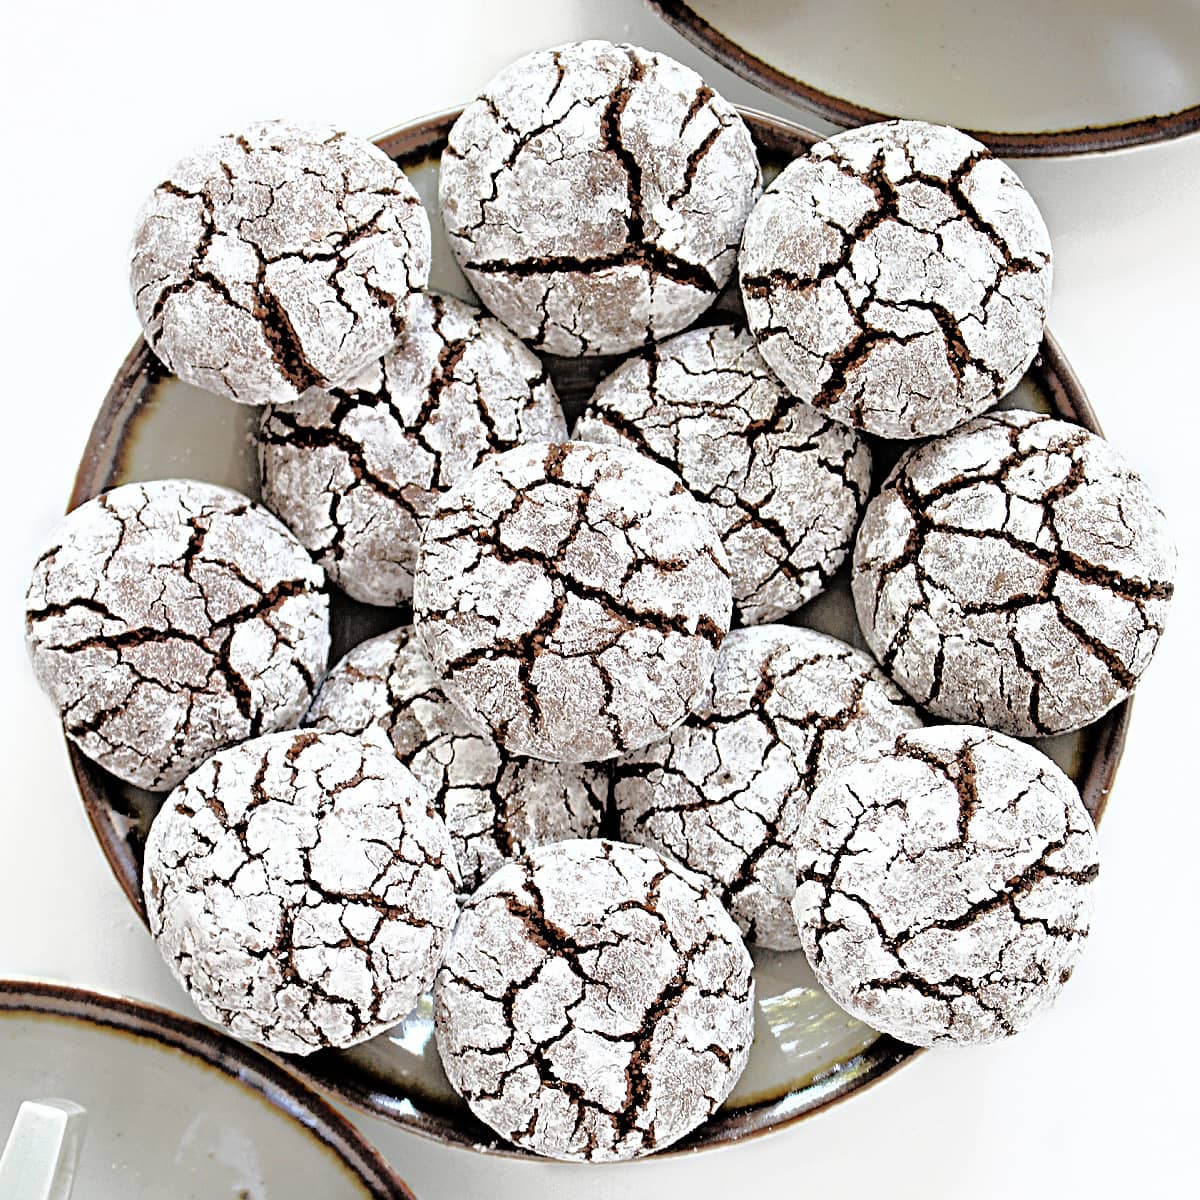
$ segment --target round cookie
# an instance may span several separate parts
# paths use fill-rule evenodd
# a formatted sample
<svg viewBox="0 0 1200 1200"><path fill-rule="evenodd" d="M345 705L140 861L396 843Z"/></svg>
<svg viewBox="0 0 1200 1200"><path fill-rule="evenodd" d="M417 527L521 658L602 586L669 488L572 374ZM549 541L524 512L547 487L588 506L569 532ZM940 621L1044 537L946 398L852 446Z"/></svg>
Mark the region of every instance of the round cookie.
<svg viewBox="0 0 1200 1200"><path fill-rule="evenodd" d="M733 921L697 877L647 849L594 838L543 847L497 871L465 905L434 992L438 1049L449 1080L479 1118L507 1140L543 1156L596 1161L628 1159L666 1148L717 1110L746 1066L754 1030L752 962Z"/></svg>
<svg viewBox="0 0 1200 1200"><path fill-rule="evenodd" d="M264 502L281 517L325 567L332 581L364 603L395 606L412 598L412 576L421 529L438 496L486 456L526 442L562 441L567 427L551 382L539 360L501 324L451 297L427 293L412 300L406 326L395 346L341 390L312 394L295 404L267 409L258 436Z"/></svg>
<svg viewBox="0 0 1200 1200"><path fill-rule="evenodd" d="M408 297L428 281L431 249L429 223L413 187L389 158L374 145L327 126L305 127L269 120L225 136L180 161L144 204L131 244L131 289L147 343L166 367L185 381L247 404L286 403L310 389L340 385L387 349L401 331Z"/></svg>
<svg viewBox="0 0 1200 1200"><path fill-rule="evenodd" d="M771 184L746 223L739 265L746 314L765 360L793 394L839 420L886 438L912 438L944 432L987 408L1016 386L1040 346L1052 279L1050 238L1037 206L1013 171L975 140L952 128L915 121L890 121L847 131L815 145L808 155L792 162Z"/></svg>
<svg viewBox="0 0 1200 1200"><path fill-rule="evenodd" d="M859 621L874 654L897 682L926 709L945 719L978 723L1018 736L1043 736L1077 729L1097 719L1127 695L1154 654L1173 592L1175 551L1161 511L1140 479L1103 438L1071 424L1029 412L1005 411L978 418L953 434L907 452L868 507L855 546L852 585Z"/></svg>
<svg viewBox="0 0 1200 1200"><path fill-rule="evenodd" d="M60 712L67 735L91 759L124 781L152 790L169 790L214 752L233 743L297 723L326 665L330 648L329 607L322 570L283 525L264 508L231 489L185 479L126 484L85 503L63 518L36 564L26 598L26 637L35 675Z"/></svg>
<svg viewBox="0 0 1200 1200"><path fill-rule="evenodd" d="M793 905L806 954L820 984L839 1005L872 1027L914 1045L988 1042L1017 1032L1055 999L1072 970L1088 932L1098 865L1095 827L1073 784L1049 759L1024 743L977 727L945 726L908 733L830 776L811 798L801 821L797 861L800 884Z"/></svg>
<svg viewBox="0 0 1200 1200"><path fill-rule="evenodd" d="M443 497L426 527L414 587L414 623L448 696L511 752L554 761L583 762L606 759L664 737L698 703L710 678L717 647L730 627L731 593L727 556L700 505L673 473L626 448L568 443L522 447L488 459Z"/></svg>
<svg viewBox="0 0 1200 1200"><path fill-rule="evenodd" d="M586 41L528 54L502 71L454 123L441 163L440 202L449 242L470 283L490 310L536 348L571 356L626 351L682 329L711 305L732 274L743 225L760 188L760 172L750 133L736 111L688 68L661 54L603 41Z"/></svg>
<svg viewBox="0 0 1200 1200"><path fill-rule="evenodd" d="M406 1016L433 981L456 917L458 875L448 832L430 805L428 794L386 748L340 734L301 731L272 734L223 751L206 762L172 793L153 823L146 843L143 888L151 931L171 970L203 1014L237 1036L283 1053L307 1054L326 1047L346 1047L370 1038Z"/></svg>
<svg viewBox="0 0 1200 1200"><path fill-rule="evenodd" d="M833 771L875 745L921 725L920 717L866 654L815 630L784 626L765 626L731 631L718 653L712 685L701 708L666 739L614 762L611 788L624 840L650 846L697 872L720 899L751 942L774 949L795 949L800 943L790 905L795 891L796 836L804 806L813 790Z"/></svg>
<svg viewBox="0 0 1200 1200"><path fill-rule="evenodd" d="M475 730L445 693L409 627L403 627L358 645L328 673L303 723L314 728L358 735L375 728L388 738L398 757L432 795L435 810L447 821L465 893L473 892L501 863L541 844L597 836L607 793L607 778L600 769L584 765L549 763L509 754L487 734Z"/></svg>
<svg viewBox="0 0 1200 1200"><path fill-rule="evenodd" d="M789 615L823 589L848 552L870 486L871 456L865 440L847 427L794 400L768 370L748 333L724 324L687 331L626 361L599 384L573 433L578 441L628 445L679 474L696 497L702 500L730 558L736 622L755 625Z"/></svg>

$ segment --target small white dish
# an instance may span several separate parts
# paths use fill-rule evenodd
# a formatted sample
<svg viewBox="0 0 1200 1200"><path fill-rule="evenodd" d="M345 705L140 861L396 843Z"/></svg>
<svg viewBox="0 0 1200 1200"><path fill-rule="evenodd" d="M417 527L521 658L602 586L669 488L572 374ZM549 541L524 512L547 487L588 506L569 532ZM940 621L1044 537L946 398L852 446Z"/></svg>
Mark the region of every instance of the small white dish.
<svg viewBox="0 0 1200 1200"><path fill-rule="evenodd" d="M899 115L963 127L1005 157L1034 157L1096 153L1165 140L1200 128L1200 6L1183 0L1009 0L1001 4L965 4L960 0L926 0L914 5L865 0L647 0L651 7L694 44L743 78L841 127L851 127Z"/></svg>
<svg viewBox="0 0 1200 1200"><path fill-rule="evenodd" d="M0 980L0 1136L8 1134L22 1104L32 1095L66 1095L87 1110L87 1135L76 1166L74 1195L82 1200L150 1200L227 1197L231 1200L293 1200L302 1196L327 1200L412 1200L412 1194L361 1136L326 1103L271 1062L204 1025L133 1001L46 983Z"/></svg>

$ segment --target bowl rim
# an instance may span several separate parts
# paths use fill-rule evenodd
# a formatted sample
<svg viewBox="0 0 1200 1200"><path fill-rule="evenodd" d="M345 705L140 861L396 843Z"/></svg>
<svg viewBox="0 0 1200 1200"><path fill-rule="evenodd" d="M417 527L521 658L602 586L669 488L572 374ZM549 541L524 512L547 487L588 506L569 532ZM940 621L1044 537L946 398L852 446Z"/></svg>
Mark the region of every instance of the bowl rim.
<svg viewBox="0 0 1200 1200"><path fill-rule="evenodd" d="M647 5L687 40L743 79L844 129L894 119L895 114L886 114L830 93L793 76L750 51L702 17L686 0L646 0ZM1089 156L1170 140L1200 130L1200 103L1166 113L1145 116L1108 124L1079 126L1047 131L963 130L1000 155L1013 158Z"/></svg>
<svg viewBox="0 0 1200 1200"><path fill-rule="evenodd" d="M650 1157L658 1159L736 1143L788 1127L885 1078L923 1051L882 1034L866 1050L810 1080L802 1089L751 1103L711 1118L679 1142ZM360 1071L347 1071L340 1053L324 1052L306 1057L283 1055L259 1048L254 1052L348 1105L439 1143L534 1161L535 1156L501 1141L470 1113L450 1119L435 1106L418 1107L412 1100L372 1084ZM141 396L167 374L140 337L121 365L101 405L82 456L68 505L68 512L103 490L123 458L130 419L140 406ZM138 864L130 847L114 825L102 785L105 775L67 740L70 765L92 829L118 883L143 924L147 924ZM1125 743L1132 704L1131 696L1098 719L1099 736L1079 790L1092 817L1099 822L1112 788ZM1102 435L1099 423L1079 380L1048 329L1030 369L1051 400L1057 415ZM374 143L404 168L435 154L463 108L455 107L394 127L377 136ZM738 105L760 151L794 156L805 153L822 135L784 118Z"/></svg>
<svg viewBox="0 0 1200 1200"><path fill-rule="evenodd" d="M259 1095L273 1108L297 1124L330 1151L379 1200L415 1200L412 1192L381 1155L340 1113L293 1074L249 1047L205 1024L153 1005L120 995L41 980L14 978L0 980L0 1014L47 1016L71 1020L116 1031L169 1048L218 1071L234 1083Z"/></svg>

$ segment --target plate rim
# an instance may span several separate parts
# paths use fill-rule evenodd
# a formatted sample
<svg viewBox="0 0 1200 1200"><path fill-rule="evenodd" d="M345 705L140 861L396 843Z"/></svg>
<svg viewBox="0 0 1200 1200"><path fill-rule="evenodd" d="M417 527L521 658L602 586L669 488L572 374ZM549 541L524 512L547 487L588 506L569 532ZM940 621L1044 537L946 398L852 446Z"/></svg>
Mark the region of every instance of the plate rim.
<svg viewBox="0 0 1200 1200"><path fill-rule="evenodd" d="M646 4L683 37L725 67L761 89L812 112L843 129L894 119L896 114L883 113L820 89L763 60L698 14L687 0L645 0ZM963 130L1001 156L1011 158L1090 156L1168 141L1200 130L1200 102L1174 111L1108 124L1078 126L1046 131Z"/></svg>
<svg viewBox="0 0 1200 1200"><path fill-rule="evenodd" d="M249 1046L205 1024L163 1008L121 995L39 979L0 978L0 1014L27 1014L72 1020L154 1042L214 1069L238 1085L253 1092L319 1142L359 1179L376 1200L416 1200L412 1192L373 1145L323 1098L292 1073Z"/></svg>
<svg viewBox="0 0 1200 1200"><path fill-rule="evenodd" d="M810 1080L801 1091L753 1102L709 1120L679 1142L649 1157L660 1159L738 1143L788 1127L888 1077L923 1051L883 1034L864 1051ZM370 1115L439 1143L525 1160L546 1161L502 1141L471 1114L448 1121L434 1105L418 1108L414 1102L345 1071L338 1053L326 1051L306 1057L277 1054L257 1046L252 1053L274 1063L293 1076ZM96 416L79 465L68 504L68 512L104 489L110 471L121 467L129 417L137 410L142 394L167 374L140 337L120 366ZM115 878L143 924L147 922L137 863L128 844L115 827L100 784L104 774L67 739L71 769L92 829ZM1102 430L1080 382L1053 335L1047 330L1030 370L1052 400L1057 414L1101 435ZM1133 697L1127 698L1099 719L1100 735L1079 790L1089 811L1099 822L1112 788L1125 743ZM403 168L431 156L463 109L457 106L393 127L372 139ZM760 150L797 156L823 136L789 119L739 105Z"/></svg>

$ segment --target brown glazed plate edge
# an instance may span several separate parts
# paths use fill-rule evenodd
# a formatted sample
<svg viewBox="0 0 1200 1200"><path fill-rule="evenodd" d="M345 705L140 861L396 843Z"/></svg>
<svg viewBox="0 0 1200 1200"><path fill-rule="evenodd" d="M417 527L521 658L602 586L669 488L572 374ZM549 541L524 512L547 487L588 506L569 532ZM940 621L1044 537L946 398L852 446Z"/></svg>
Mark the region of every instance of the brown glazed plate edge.
<svg viewBox="0 0 1200 1200"><path fill-rule="evenodd" d="M646 0L647 5L675 30L723 66L761 89L806 109L840 127L847 128L893 119L895 114L883 113L824 91L795 78L752 53L700 16L685 0ZM1023 131L963 130L999 155L1011 158L1028 158L1091 155L1170 140L1200 130L1200 103L1166 114L1150 115L1112 124L1082 126L1050 131Z"/></svg>
<svg viewBox="0 0 1200 1200"><path fill-rule="evenodd" d="M809 1081L801 1090L754 1102L711 1118L688 1137L652 1157L663 1158L736 1143L789 1126L885 1078L923 1051L883 1035L862 1053ZM515 1158L535 1157L501 1141L472 1115L456 1113L453 1119L431 1107L420 1109L413 1101L347 1072L340 1057L326 1053L306 1058L254 1050L255 1057L272 1061L303 1082L331 1094L339 1101L438 1142ZM68 504L68 512L105 489L120 466L129 425L146 392L163 373L143 339L139 338L121 365L94 421ZM115 827L105 789L107 776L67 741L71 766L88 818L116 880L144 924L147 920L140 885L140 867L128 844ZM1124 746L1133 701L1128 698L1096 722L1097 741L1079 790L1086 806L1097 822L1104 811ZM1101 435L1102 431L1083 388L1048 329L1030 371L1050 398L1056 414ZM374 139L377 145L403 168L436 153L462 109L457 108L428 116L390 130ZM785 119L739 106L760 150L794 156L805 153L822 136Z"/></svg>
<svg viewBox="0 0 1200 1200"><path fill-rule="evenodd" d="M0 980L0 1013L56 1016L110 1029L175 1050L220 1072L236 1084L261 1096L269 1105L305 1128L380 1200L414 1200L413 1194L375 1149L339 1113L292 1074L253 1049L205 1025L176 1013L122 996L46 981L15 978Z"/></svg>

